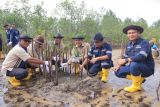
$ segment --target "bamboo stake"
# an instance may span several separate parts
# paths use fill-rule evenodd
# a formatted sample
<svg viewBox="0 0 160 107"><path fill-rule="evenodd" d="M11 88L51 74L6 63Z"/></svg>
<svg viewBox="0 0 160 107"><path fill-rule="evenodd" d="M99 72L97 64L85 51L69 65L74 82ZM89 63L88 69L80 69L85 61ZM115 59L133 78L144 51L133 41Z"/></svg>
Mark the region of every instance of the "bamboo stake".
<svg viewBox="0 0 160 107"><path fill-rule="evenodd" d="M52 57L50 49L49 51L48 49L49 53L49 80L52 81Z"/></svg>
<svg viewBox="0 0 160 107"><path fill-rule="evenodd" d="M58 70L57 57L57 49L55 49L56 55L55 68L55 85L58 85Z"/></svg>
<svg viewBox="0 0 160 107"><path fill-rule="evenodd" d="M46 80L46 68L44 64L43 67L43 76ZM44 60L44 54L43 50L41 50L42 60Z"/></svg>
<svg viewBox="0 0 160 107"><path fill-rule="evenodd" d="M87 73L88 76L89 65L87 64L89 63L88 58L88 47L87 50L87 63L86 67L87 71L86 69Z"/></svg>
<svg viewBox="0 0 160 107"><path fill-rule="evenodd" d="M34 49L33 45L34 47L33 42L33 37L32 40L32 48L33 58L34 56L34 50L33 47ZM34 69L33 74L35 77L36 80L37 78L37 76L35 71Z"/></svg>

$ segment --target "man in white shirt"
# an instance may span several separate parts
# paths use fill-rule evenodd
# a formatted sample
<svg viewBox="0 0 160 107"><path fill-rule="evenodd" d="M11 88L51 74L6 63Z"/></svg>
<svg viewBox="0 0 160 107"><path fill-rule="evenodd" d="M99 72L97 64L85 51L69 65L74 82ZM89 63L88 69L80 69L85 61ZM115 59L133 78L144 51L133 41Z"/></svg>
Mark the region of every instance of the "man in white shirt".
<svg viewBox="0 0 160 107"><path fill-rule="evenodd" d="M13 48L10 50L5 59L2 65L2 71L4 75L5 73L7 77L8 75L8 80L11 84L12 85L16 87L17 86L21 85L21 82L20 81L24 79L28 76L27 66L26 66L28 63L33 64L43 64L48 65L44 63L46 62L39 59L32 57L27 53L27 48L31 42L32 38L29 37L25 35L26 36L21 36L19 39L19 43Z"/></svg>

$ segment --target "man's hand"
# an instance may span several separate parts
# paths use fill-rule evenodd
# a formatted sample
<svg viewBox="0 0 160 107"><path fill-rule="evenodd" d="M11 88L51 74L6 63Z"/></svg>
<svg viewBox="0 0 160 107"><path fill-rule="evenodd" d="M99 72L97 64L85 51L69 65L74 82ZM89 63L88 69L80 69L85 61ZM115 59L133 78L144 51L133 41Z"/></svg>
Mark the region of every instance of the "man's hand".
<svg viewBox="0 0 160 107"><path fill-rule="evenodd" d="M97 58L93 58L89 61L94 64L95 63L99 60Z"/></svg>
<svg viewBox="0 0 160 107"><path fill-rule="evenodd" d="M82 70L84 66L82 65L79 66L81 72L81 70Z"/></svg>
<svg viewBox="0 0 160 107"><path fill-rule="evenodd" d="M130 58L128 58L128 62L131 63L132 61L132 59Z"/></svg>
<svg viewBox="0 0 160 107"><path fill-rule="evenodd" d="M57 56L53 56L52 59L52 60L56 60L54 61L59 60L60 60L59 56L55 57Z"/></svg>
<svg viewBox="0 0 160 107"><path fill-rule="evenodd" d="M117 64L120 65L120 66L125 64L126 62L126 60L124 59L118 59Z"/></svg>
<svg viewBox="0 0 160 107"><path fill-rule="evenodd" d="M12 44L12 42L10 42L6 45L9 46L13 45Z"/></svg>
<svg viewBox="0 0 160 107"><path fill-rule="evenodd" d="M49 62L48 61L44 61L44 65L46 69L46 70L49 74ZM40 65L41 69L43 69L43 65L42 64Z"/></svg>
<svg viewBox="0 0 160 107"><path fill-rule="evenodd" d="M112 68L112 70L116 72L118 69L119 71L120 66L118 65Z"/></svg>
<svg viewBox="0 0 160 107"><path fill-rule="evenodd" d="M49 62L48 61L44 61L45 66L49 66Z"/></svg>

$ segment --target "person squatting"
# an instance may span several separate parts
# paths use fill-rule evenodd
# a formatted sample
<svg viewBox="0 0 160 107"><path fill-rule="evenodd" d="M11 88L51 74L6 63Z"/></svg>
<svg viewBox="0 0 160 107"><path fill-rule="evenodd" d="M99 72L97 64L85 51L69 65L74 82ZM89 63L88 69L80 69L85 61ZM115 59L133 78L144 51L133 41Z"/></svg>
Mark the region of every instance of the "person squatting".
<svg viewBox="0 0 160 107"><path fill-rule="evenodd" d="M78 68L76 64L76 73L79 73L83 69L88 70L88 75L92 77L97 75L102 82L106 83L109 73L112 69L117 77L121 78L125 78L132 81L131 86L123 88L126 92L136 92L142 90L141 84L145 82L146 78L154 74L154 68L155 64L153 59L149 42L142 38L141 33L145 30L141 26L133 25L129 25L122 30L124 34L126 34L128 38L128 42L126 45L123 57L116 60L116 65L113 65L112 56L112 48L110 44L104 40L104 37L102 33L96 33L93 38L93 44L91 47L90 44L83 41L85 38L81 35L76 35L72 38L73 42L73 47L70 55L70 59L66 59L60 58L58 59L58 67L62 67L77 62L79 67ZM43 36L38 35L33 40L31 37L25 35L21 35L18 40L19 40L17 44L12 43L13 47L9 52L3 62L2 67L2 71L11 85L15 87L21 85L21 80L27 80L31 78L32 73L31 69L36 68L40 65L48 66L48 62L41 60L38 56L37 52L42 49L45 42ZM53 37L53 41L52 45L60 50L60 54L62 54L65 46L62 41L63 36L59 32ZM9 32L11 32L7 25L5 25L8 43L9 45L10 41ZM54 55L51 64L54 65L56 60ZM34 41L32 46L30 44L32 40ZM61 57L63 55L58 56ZM14 29L15 31L15 26Z"/></svg>

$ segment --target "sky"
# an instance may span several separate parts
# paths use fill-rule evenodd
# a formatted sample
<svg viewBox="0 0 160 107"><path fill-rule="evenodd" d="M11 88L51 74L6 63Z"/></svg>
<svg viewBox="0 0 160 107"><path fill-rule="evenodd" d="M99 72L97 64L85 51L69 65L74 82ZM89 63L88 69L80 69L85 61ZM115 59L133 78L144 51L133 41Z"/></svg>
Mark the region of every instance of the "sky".
<svg viewBox="0 0 160 107"><path fill-rule="evenodd" d="M160 19L160 0L83 0L85 1L85 3L87 7L87 9L93 9L97 11L100 11L102 7L107 10L111 10L115 13L117 17L121 18L123 20L128 17L134 20L138 20L140 18L144 18L148 23L150 25L154 22ZM33 6L37 4L41 4L41 1L44 1L44 8L47 12L49 14L53 14L53 10L56 8L56 4L61 2L64 0L30 0L31 5ZM0 6L4 5L4 2L7 0L2 0ZM82 0L74 0L78 3L77 4L81 2Z"/></svg>

